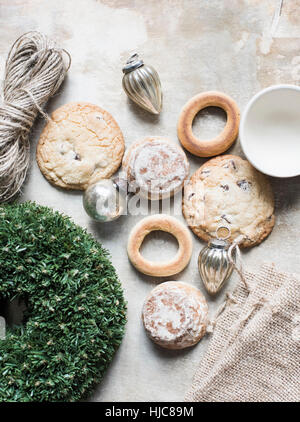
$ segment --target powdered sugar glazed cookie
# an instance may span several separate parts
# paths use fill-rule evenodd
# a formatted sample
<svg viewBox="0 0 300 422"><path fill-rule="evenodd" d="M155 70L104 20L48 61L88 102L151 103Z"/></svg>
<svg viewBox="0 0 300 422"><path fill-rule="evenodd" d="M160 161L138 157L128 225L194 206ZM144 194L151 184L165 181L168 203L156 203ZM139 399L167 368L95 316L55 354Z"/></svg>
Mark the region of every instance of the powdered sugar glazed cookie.
<svg viewBox="0 0 300 422"><path fill-rule="evenodd" d="M148 137L143 140L133 144L126 153L123 160L123 170L131 186L135 186L140 191L142 195L154 199L166 198L169 197L181 189L189 171L189 164L186 156L182 148L177 145L173 142L167 139L160 137Z"/></svg>
<svg viewBox="0 0 300 422"><path fill-rule="evenodd" d="M181 349L195 345L205 334L207 322L208 308L205 298L199 290L188 284L181 282L166 282L160 284L151 291L143 306L142 313L142 318L145 329L149 337L156 343L163 347L170 349Z"/></svg>
<svg viewBox="0 0 300 422"><path fill-rule="evenodd" d="M117 123L109 113L96 105L83 103L69 103L55 110L52 116L52 120L45 127L40 137L37 148L37 161L41 171L50 182L57 186L68 189L86 189L89 184L104 178L108 178L119 168L124 152L124 141L122 133Z"/></svg>
<svg viewBox="0 0 300 422"><path fill-rule="evenodd" d="M206 241L215 236L218 226L224 225L229 227L231 234L229 240L231 242L241 234L244 238L240 246L250 247L260 243L271 231L275 223L274 210L274 201L272 189L268 179L254 168L248 161L233 155L224 155L212 159L208 161L196 171L185 188L183 203L183 212L188 224L195 234Z"/></svg>

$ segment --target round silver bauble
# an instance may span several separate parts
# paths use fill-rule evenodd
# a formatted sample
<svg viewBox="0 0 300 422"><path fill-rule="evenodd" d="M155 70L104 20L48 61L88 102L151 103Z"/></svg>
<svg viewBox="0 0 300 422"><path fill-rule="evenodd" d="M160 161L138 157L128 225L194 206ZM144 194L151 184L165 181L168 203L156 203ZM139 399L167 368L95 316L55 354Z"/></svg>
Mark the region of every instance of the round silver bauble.
<svg viewBox="0 0 300 422"><path fill-rule="evenodd" d="M123 194L119 190L117 185L111 179L102 179L88 187L83 194L83 205L85 210L90 217L96 221L103 223L109 222L117 219L123 214L126 208L126 200Z"/></svg>

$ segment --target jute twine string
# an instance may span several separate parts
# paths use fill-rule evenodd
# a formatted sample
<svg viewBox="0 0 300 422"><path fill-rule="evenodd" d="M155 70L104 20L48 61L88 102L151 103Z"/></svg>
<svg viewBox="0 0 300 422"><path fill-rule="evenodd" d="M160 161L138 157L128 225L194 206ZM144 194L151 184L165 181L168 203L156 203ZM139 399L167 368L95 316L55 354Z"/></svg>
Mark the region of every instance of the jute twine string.
<svg viewBox="0 0 300 422"><path fill-rule="evenodd" d="M239 244L243 241L244 237L243 235L239 235L233 242L230 246L228 250L228 254L229 260L233 266L233 267L237 272L247 291L251 291L248 284L244 275L243 267L243 263L239 246ZM234 252L235 254L235 260L234 257Z"/></svg>
<svg viewBox="0 0 300 422"><path fill-rule="evenodd" d="M252 292L251 288L246 280L245 272L243 268L243 263L240 250L239 245L243 240L245 236L240 235L233 241L228 250L228 256L229 260L238 274L248 295ZM264 306L269 309L272 315L278 312L276 305L272 305L272 307L265 297L259 297L252 305L246 314L237 319L236 323L231 326L230 330L236 334L246 323L251 317L258 307ZM227 292L224 300L207 326L207 333L209 334L213 333L218 320L221 315L229 304L237 304L235 297L231 293Z"/></svg>
<svg viewBox="0 0 300 422"><path fill-rule="evenodd" d="M19 191L26 177L30 156L30 148L29 133L39 112L48 120L49 118L42 108L49 98L55 94L63 81L70 66L71 60L69 53L57 47L48 37L38 32L28 32L16 40L9 53L6 61L2 103L0 107L0 202L10 201ZM68 59L66 64L64 60L64 54Z"/></svg>

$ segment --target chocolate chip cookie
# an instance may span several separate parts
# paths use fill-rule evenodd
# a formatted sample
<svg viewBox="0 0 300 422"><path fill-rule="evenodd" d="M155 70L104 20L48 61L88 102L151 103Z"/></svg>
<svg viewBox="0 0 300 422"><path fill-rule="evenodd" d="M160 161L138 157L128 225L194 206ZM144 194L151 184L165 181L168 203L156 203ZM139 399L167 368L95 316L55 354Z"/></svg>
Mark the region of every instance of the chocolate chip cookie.
<svg viewBox="0 0 300 422"><path fill-rule="evenodd" d="M90 184L104 178L108 178L119 168L124 152L124 141L122 133L114 118L106 111L95 104L83 103L69 103L55 110L51 116L52 120L46 125L40 137L37 148L37 160L39 167L43 174L51 183L62 188L84 190Z"/></svg>
<svg viewBox="0 0 300 422"><path fill-rule="evenodd" d="M264 240L272 230L275 222L274 209L274 199L272 189L268 179L254 168L248 161L233 155L223 155L209 160L196 171L185 187L183 202L183 213L189 226L197 236L206 241L216 236L216 230L221 225L227 226L231 233L229 241L236 239L239 235L243 235L242 247L250 247L258 244Z"/></svg>

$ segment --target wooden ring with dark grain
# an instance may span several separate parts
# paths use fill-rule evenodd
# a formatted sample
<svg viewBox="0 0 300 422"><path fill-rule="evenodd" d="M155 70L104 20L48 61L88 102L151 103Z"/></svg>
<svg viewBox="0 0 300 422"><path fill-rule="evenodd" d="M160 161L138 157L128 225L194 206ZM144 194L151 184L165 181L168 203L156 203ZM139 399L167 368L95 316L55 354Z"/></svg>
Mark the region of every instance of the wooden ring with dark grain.
<svg viewBox="0 0 300 422"><path fill-rule="evenodd" d="M238 133L240 118L240 111L235 101L230 97L223 93L215 91L209 91L197 95L191 98L184 106L180 114L177 129L179 139L182 145L191 153L197 156L204 157L209 157L221 154L231 146L237 137ZM203 109L211 106L218 107L224 110L227 116L227 121L225 126L221 133L216 138L205 140L201 140L194 136L192 129L192 124L195 117L198 112Z"/></svg>

